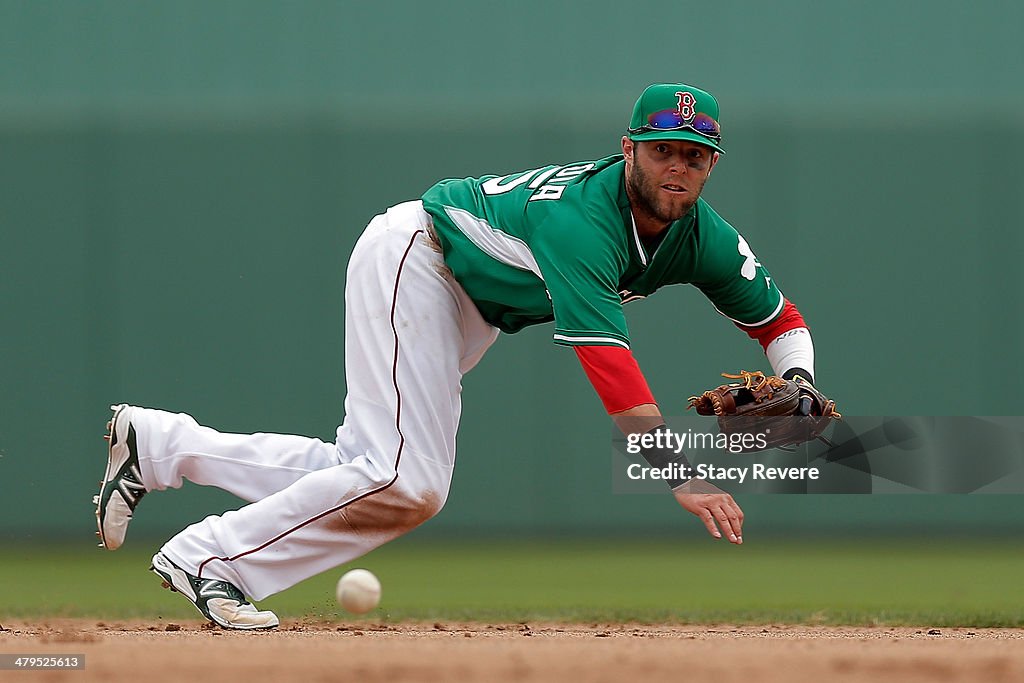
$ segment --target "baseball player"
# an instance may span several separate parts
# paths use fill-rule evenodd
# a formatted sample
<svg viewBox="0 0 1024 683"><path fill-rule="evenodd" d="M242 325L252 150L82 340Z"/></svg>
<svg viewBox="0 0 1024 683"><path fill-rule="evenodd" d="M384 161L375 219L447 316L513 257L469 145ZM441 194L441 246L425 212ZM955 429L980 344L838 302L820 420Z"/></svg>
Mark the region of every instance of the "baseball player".
<svg viewBox="0 0 1024 683"><path fill-rule="evenodd" d="M742 236L699 196L722 152L718 101L706 91L687 84L654 84L636 102L620 154L597 160L544 166L507 175L445 180L433 186L419 199L394 206L372 220L356 244L348 266L345 299L345 356L347 383L344 420L334 442L283 434L225 434L200 425L190 416L117 404L110 424L108 466L95 504L101 545L113 551L121 545L137 505L146 493L191 482L220 487L250 502L239 509L203 519L171 538L153 558L152 570L214 622L227 629L257 629L278 626L278 617L250 603L356 558L423 523L441 509L449 492L461 406L461 382L499 335L553 320L553 342L572 348L610 416L628 434L662 427L661 412L631 352L623 305L671 284L693 284L721 312L762 345L776 375L812 377L814 356L809 329ZM705 483L669 481L679 505L701 519L711 535L742 544L743 513L731 496ZM652 449L644 455L654 464L667 455Z"/></svg>

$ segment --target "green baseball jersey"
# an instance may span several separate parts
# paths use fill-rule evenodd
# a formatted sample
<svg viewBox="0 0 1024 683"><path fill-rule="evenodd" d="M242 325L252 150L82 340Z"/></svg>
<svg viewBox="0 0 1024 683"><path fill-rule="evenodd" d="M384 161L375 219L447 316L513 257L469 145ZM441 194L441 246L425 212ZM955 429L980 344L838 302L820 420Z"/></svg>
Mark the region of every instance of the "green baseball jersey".
<svg viewBox="0 0 1024 683"><path fill-rule="evenodd" d="M668 284L691 284L699 288L722 314L743 325L758 326L772 321L783 309L783 297L742 236L701 198L684 217L672 223L652 254L646 249L635 228L625 188L623 157L616 155L604 159L549 166L508 175L444 180L430 188L422 197L424 208L430 214L448 266L488 322L509 334L533 324L555 321L554 342L567 345L617 345L629 348L629 337L622 304L648 295Z"/></svg>

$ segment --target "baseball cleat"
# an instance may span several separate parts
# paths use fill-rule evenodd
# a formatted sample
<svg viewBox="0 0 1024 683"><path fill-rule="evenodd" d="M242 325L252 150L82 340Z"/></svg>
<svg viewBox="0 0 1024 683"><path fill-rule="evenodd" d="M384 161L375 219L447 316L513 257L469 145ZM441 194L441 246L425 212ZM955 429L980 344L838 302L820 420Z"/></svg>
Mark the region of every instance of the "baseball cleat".
<svg viewBox="0 0 1024 683"><path fill-rule="evenodd" d="M231 583L215 579L202 579L188 573L169 560L161 551L153 556L151 570L161 578L163 587L179 593L188 599L199 611L206 618L225 629L249 630L276 628L279 624L279 618L271 611L260 611L251 603L247 601L243 593Z"/></svg>
<svg viewBox="0 0 1024 683"><path fill-rule="evenodd" d="M113 418L107 423L108 463L98 494L93 498L96 509L98 535L101 540L100 547L115 551L123 544L128 526L138 503L147 491L142 481L137 449L135 429L131 423L131 406L122 404L110 406L114 413Z"/></svg>

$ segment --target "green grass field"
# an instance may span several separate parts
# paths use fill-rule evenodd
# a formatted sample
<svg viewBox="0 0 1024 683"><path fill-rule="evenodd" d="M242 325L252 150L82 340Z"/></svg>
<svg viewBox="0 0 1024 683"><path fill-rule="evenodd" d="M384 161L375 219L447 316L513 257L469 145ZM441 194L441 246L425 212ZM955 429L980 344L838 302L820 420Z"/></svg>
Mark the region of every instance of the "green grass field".
<svg viewBox="0 0 1024 683"><path fill-rule="evenodd" d="M858 539L836 540L763 541L736 548L715 541L613 540L450 542L402 539L349 565L313 578L260 603L286 619L352 620L334 604L332 587L345 568L360 566L373 570L385 586L381 608L362 619L374 621L422 620L638 622L735 623L782 622L798 623L963 626L1024 626L1024 613L1017 584L1024 568L1024 549L1020 544L957 540L871 542ZM0 556L0 618L30 619L57 616L109 619L128 618L181 619L199 616L184 599L160 588L156 577L147 572L149 557L159 544L131 539L127 547L112 554L96 548L60 546L8 546Z"/></svg>

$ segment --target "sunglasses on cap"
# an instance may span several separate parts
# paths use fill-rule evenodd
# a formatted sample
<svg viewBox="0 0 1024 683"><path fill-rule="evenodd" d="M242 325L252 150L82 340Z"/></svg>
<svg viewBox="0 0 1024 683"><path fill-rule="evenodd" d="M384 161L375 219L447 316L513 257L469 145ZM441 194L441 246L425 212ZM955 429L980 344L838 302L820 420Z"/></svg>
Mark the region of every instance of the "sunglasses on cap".
<svg viewBox="0 0 1024 683"><path fill-rule="evenodd" d="M682 117L677 109L665 109L648 115L648 124L640 127L627 129L630 134L637 134L647 132L682 130L691 130L712 140L717 143L721 141L721 134L718 122L709 115L702 113L698 113L688 122Z"/></svg>

